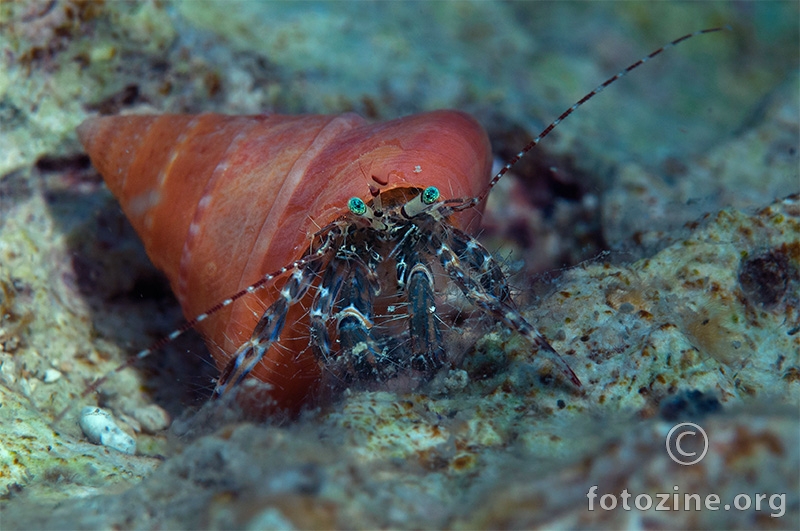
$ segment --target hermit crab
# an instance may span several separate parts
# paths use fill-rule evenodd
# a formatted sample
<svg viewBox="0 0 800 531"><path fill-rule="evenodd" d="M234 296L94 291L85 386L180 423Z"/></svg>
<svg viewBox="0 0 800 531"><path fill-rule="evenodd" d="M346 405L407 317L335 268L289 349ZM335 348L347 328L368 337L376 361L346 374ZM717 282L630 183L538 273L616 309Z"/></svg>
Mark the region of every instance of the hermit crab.
<svg viewBox="0 0 800 531"><path fill-rule="evenodd" d="M331 375L338 381L387 380L409 370L427 379L448 362L442 339L448 293L455 291L477 309L525 337L538 352L547 355L570 385L582 385L572 369L516 308L506 277L498 262L473 236L479 211L491 189L515 163L571 113L610 84L665 49L695 35L721 30L716 27L685 35L617 73L566 110L491 178L491 149L485 130L471 117L458 111L436 111L371 125L357 115L319 116L134 115L91 118L79 127L78 136L143 241L152 262L166 274L189 322L166 341L195 326L203 334L221 372L214 394L221 397L252 378L267 383L269 399L281 408L294 409L308 400L323 375ZM140 352L134 360L149 355L156 346Z"/></svg>

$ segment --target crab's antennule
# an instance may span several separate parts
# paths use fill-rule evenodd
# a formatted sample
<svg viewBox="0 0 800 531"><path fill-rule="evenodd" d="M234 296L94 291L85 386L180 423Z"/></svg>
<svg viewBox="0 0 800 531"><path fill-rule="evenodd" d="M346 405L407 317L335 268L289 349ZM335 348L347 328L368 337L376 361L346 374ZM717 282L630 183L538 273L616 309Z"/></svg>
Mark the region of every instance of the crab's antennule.
<svg viewBox="0 0 800 531"><path fill-rule="evenodd" d="M530 151L544 138L567 117L593 97L601 92L607 87L633 70L670 48L693 37L704 34L728 30L732 30L731 26L722 26L695 31L682 36L659 48L625 68L596 87L567 109L557 118L546 127L529 143L507 162L504 166L492 179L481 194L468 200L453 209L457 211L462 210L476 206L484 200L497 183L516 163Z"/></svg>

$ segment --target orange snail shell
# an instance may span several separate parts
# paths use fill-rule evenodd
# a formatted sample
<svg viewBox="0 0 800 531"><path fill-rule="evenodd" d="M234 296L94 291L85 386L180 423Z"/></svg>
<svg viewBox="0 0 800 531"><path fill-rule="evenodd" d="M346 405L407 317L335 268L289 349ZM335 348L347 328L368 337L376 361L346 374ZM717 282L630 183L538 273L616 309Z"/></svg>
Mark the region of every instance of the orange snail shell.
<svg viewBox="0 0 800 531"><path fill-rule="evenodd" d="M471 116L455 111L435 111L371 125L355 114L290 116L274 115L234 116L215 114L187 115L133 115L90 118L78 128L79 139L142 240L152 262L166 274L187 318L192 318L271 272L300 258L309 245L311 234L346 212L348 199L354 195L371 201L370 184L388 182L382 189L438 187L446 198L474 197L486 186L491 175L491 150L486 132ZM319 376L319 368L308 348L308 327L299 304L290 311L283 337L289 338L270 350L251 375L272 385L270 394L281 408L294 409L304 401ZM263 310L273 302L277 290L264 289L241 299L198 326L221 371L239 345L249 338ZM462 229L475 229L477 210L471 208L452 221Z"/></svg>

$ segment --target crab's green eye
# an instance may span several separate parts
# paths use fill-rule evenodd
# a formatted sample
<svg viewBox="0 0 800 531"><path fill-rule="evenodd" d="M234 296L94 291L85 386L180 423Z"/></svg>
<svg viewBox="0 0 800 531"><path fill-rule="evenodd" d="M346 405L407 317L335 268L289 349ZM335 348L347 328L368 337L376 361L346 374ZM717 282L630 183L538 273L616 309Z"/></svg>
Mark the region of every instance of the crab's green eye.
<svg viewBox="0 0 800 531"><path fill-rule="evenodd" d="M424 204L429 205L434 203L440 198L440 194L439 190L435 187L432 186L425 189L422 193L421 199Z"/></svg>
<svg viewBox="0 0 800 531"><path fill-rule="evenodd" d="M360 216L365 214L367 210L367 206L363 200L357 197L351 197L348 202L348 207L351 212L356 215Z"/></svg>

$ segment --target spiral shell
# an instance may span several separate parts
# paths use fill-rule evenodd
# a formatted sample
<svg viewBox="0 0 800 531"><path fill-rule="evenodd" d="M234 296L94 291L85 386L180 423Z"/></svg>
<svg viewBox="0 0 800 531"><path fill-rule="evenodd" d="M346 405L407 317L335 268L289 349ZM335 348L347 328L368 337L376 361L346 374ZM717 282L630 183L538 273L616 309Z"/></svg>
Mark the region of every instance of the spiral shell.
<svg viewBox="0 0 800 531"><path fill-rule="evenodd" d="M290 116L274 115L234 116L215 114L187 115L134 115L91 118L78 127L79 139L142 240L152 262L166 274L187 318L192 318L259 279L263 275L295 261L308 249L311 235L346 211L348 198L355 196L370 200L370 186L381 185L382 191L435 186L450 198L477 196L490 180L491 152L487 134L473 118L458 111L435 111L372 125L355 114ZM308 351L307 326L301 304L287 315L287 340L272 349L252 375L272 385L272 397L287 408L302 403L320 370ZM238 300L198 326L221 371L233 353L251 334L262 310L274 301L277 291L266 289ZM475 229L478 211L471 209L458 214L452 224L466 230Z"/></svg>

